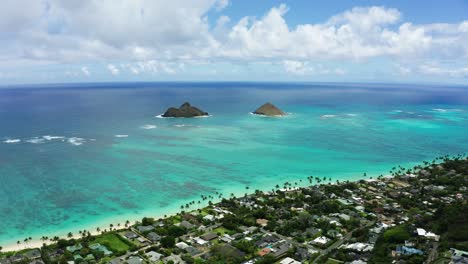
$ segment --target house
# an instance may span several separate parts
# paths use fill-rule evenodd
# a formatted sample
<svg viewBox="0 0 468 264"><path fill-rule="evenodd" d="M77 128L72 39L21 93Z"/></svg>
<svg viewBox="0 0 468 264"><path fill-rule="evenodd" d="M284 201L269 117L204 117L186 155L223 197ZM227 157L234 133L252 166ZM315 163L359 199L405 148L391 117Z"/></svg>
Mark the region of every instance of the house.
<svg viewBox="0 0 468 264"><path fill-rule="evenodd" d="M132 256L128 258L126 262L128 264L139 264L143 263L143 259L137 256Z"/></svg>
<svg viewBox="0 0 468 264"><path fill-rule="evenodd" d="M301 262L295 260L289 257L286 258L281 261L280 260L280 264L301 264Z"/></svg>
<svg viewBox="0 0 468 264"><path fill-rule="evenodd" d="M103 252L105 256L108 256L113 254L113 252L107 249L108 248L98 243L95 244L89 245L89 248L95 250Z"/></svg>
<svg viewBox="0 0 468 264"><path fill-rule="evenodd" d="M231 243L234 239L235 241L235 239L227 234L224 234L224 235L220 237L220 239L221 241L227 243Z"/></svg>
<svg viewBox="0 0 468 264"><path fill-rule="evenodd" d="M142 233L148 232L154 230L154 226L138 226L136 227L139 232Z"/></svg>
<svg viewBox="0 0 468 264"><path fill-rule="evenodd" d="M205 240L200 238L201 237L196 237L192 239L194 240L193 241L198 244L202 246L208 243L209 243L209 242Z"/></svg>
<svg viewBox="0 0 468 264"><path fill-rule="evenodd" d="M214 221L215 220L215 216L209 214L204 217L202 218L209 221Z"/></svg>
<svg viewBox="0 0 468 264"><path fill-rule="evenodd" d="M127 231L129 232L126 232L122 235L129 240L131 240L137 238L138 236L137 234L131 231Z"/></svg>
<svg viewBox="0 0 468 264"><path fill-rule="evenodd" d="M66 247L66 250L72 253L75 253L73 252L78 251L82 249L82 245L80 244L72 246L70 246Z"/></svg>
<svg viewBox="0 0 468 264"><path fill-rule="evenodd" d="M155 242L160 241L161 237L161 235L160 237L157 233L153 232L151 232L147 234L146 237L153 242Z"/></svg>
<svg viewBox="0 0 468 264"><path fill-rule="evenodd" d="M316 238L311 242L315 244L323 245L327 244L330 240L327 238L323 236L321 236Z"/></svg>
<svg viewBox="0 0 468 264"><path fill-rule="evenodd" d="M451 248L452 255L451 256L451 264L464 264L468 263L468 252Z"/></svg>
<svg viewBox="0 0 468 264"><path fill-rule="evenodd" d="M344 246L346 249L353 250L361 252L369 252L373 250L374 246L371 244L369 244L357 242L358 243L349 244Z"/></svg>
<svg viewBox="0 0 468 264"><path fill-rule="evenodd" d="M194 225L189 222L184 220L184 221L181 222L180 225L181 226L187 229L191 229L195 227L195 225Z"/></svg>
<svg viewBox="0 0 468 264"><path fill-rule="evenodd" d="M54 259L59 258L66 252L62 249L58 249L54 250L48 253L49 258Z"/></svg>
<svg viewBox="0 0 468 264"><path fill-rule="evenodd" d="M297 247L294 257L300 261L303 261L308 259L314 254L320 251L309 248L299 247L298 249Z"/></svg>
<svg viewBox="0 0 468 264"><path fill-rule="evenodd" d="M143 244L147 243L147 240L146 239L142 237L138 237L137 240L139 243Z"/></svg>
<svg viewBox="0 0 468 264"><path fill-rule="evenodd" d="M415 254L419 255L423 255L423 251L418 249L413 248L404 246L397 246L396 249L396 255L413 255ZM395 255L393 252L392 251L392 255Z"/></svg>
<svg viewBox="0 0 468 264"><path fill-rule="evenodd" d="M150 261L155 262L159 261L163 255L154 251L150 251L145 254L147 256Z"/></svg>
<svg viewBox="0 0 468 264"><path fill-rule="evenodd" d="M180 263L186 263L186 262L182 260L180 255L175 255L173 254L167 257L163 258L163 262L166 263L168 263L169 261L173 261L172 262L177 264Z"/></svg>
<svg viewBox="0 0 468 264"><path fill-rule="evenodd" d="M183 250L187 251L186 252L192 256L198 255L198 254L202 253L202 252L194 247L190 246L189 246Z"/></svg>
<svg viewBox="0 0 468 264"><path fill-rule="evenodd" d="M218 235L216 233L210 232L208 233L207 233L201 236L202 239L208 241L214 240L214 239L218 238Z"/></svg>
<svg viewBox="0 0 468 264"><path fill-rule="evenodd" d="M427 232L425 229L421 228L418 228L416 229L418 236L423 236L429 239L431 239L437 241L439 240L440 236L437 235L431 232Z"/></svg>
<svg viewBox="0 0 468 264"><path fill-rule="evenodd" d="M290 245L285 243L283 244L282 244L277 248L272 248L272 253L275 258L279 258L285 256L288 252L290 248Z"/></svg>
<svg viewBox="0 0 468 264"><path fill-rule="evenodd" d="M23 254L24 257L33 260L31 259L36 259L41 257L41 253L39 249L33 249L28 251L27 251L24 253Z"/></svg>
<svg viewBox="0 0 468 264"><path fill-rule="evenodd" d="M124 257L120 257L112 259L109 263L112 264L121 264L125 263L125 261Z"/></svg>
<svg viewBox="0 0 468 264"><path fill-rule="evenodd" d="M188 247L190 246L184 242L180 242L178 243L177 243L174 245L178 248L183 250L187 248Z"/></svg>

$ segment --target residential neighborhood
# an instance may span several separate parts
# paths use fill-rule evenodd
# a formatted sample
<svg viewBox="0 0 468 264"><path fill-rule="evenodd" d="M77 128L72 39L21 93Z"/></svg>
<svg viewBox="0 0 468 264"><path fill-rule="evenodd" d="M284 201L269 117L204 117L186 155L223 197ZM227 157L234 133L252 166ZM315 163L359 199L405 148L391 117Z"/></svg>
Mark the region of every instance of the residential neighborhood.
<svg viewBox="0 0 468 264"><path fill-rule="evenodd" d="M464 156L452 157L441 157L413 168L394 167L386 176L370 177L357 181L333 182L329 179L310 176L298 183L285 183L269 191L256 190L241 197L222 198L221 194L204 196L200 199L210 201L207 207L197 209L192 206L181 206L181 213L162 219L144 218L134 225L125 224L111 227L95 236L83 230L79 239L63 239L53 238L51 243L40 248L0 253L0 264L29 263L41 264L56 263L78 264L83 263L141 264L146 263L235 263L253 264L272 263L288 264L311 263L468 263L468 206L466 200L468 193L468 161Z"/></svg>

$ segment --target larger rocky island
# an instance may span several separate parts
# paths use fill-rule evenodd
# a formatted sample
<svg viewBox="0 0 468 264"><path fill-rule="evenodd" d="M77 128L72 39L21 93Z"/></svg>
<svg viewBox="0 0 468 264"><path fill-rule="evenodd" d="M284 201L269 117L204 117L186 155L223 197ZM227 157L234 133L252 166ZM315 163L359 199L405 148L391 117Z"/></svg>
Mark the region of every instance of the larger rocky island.
<svg viewBox="0 0 468 264"><path fill-rule="evenodd" d="M266 103L253 112L253 114L268 116L283 116L287 114L272 104L268 102Z"/></svg>
<svg viewBox="0 0 468 264"><path fill-rule="evenodd" d="M161 116L164 117L182 117L186 118L204 116L208 116L209 114L208 113L203 111L196 107L190 105L190 103L186 102L180 106L180 108L171 107L166 110L166 112Z"/></svg>

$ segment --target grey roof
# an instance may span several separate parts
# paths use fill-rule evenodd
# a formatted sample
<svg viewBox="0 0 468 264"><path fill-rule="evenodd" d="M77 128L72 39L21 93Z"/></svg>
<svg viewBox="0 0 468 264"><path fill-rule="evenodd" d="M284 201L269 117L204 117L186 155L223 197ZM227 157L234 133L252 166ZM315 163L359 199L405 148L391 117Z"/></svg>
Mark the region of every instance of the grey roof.
<svg viewBox="0 0 468 264"><path fill-rule="evenodd" d="M139 236L135 233L130 231L128 232L127 232L123 235L128 239L133 239L138 237Z"/></svg>
<svg viewBox="0 0 468 264"><path fill-rule="evenodd" d="M39 249L33 249L28 251L24 253L23 252L23 256L30 259L33 259L41 257L41 253Z"/></svg>
<svg viewBox="0 0 468 264"><path fill-rule="evenodd" d="M137 228L139 232L145 232L150 231L154 229L154 226L138 226L135 228Z"/></svg>
<svg viewBox="0 0 468 264"><path fill-rule="evenodd" d="M181 222L180 225L188 229L194 228L196 226L194 225L189 222L184 220L184 221Z"/></svg>
<svg viewBox="0 0 468 264"><path fill-rule="evenodd" d="M129 264L139 264L143 262L143 259L139 257L135 256L133 256L129 258L126 262Z"/></svg>
<svg viewBox="0 0 468 264"><path fill-rule="evenodd" d="M291 247L287 244L283 244L276 250L278 251L273 252L273 256L275 256L277 258L287 253L290 248Z"/></svg>
<svg viewBox="0 0 468 264"><path fill-rule="evenodd" d="M202 239L209 241L217 238L219 236L215 233L212 232L208 233L207 233L201 236Z"/></svg>
<svg viewBox="0 0 468 264"><path fill-rule="evenodd" d="M161 235L160 237L157 233L153 232L151 232L146 235L149 240L154 241L152 242L159 241L161 239Z"/></svg>

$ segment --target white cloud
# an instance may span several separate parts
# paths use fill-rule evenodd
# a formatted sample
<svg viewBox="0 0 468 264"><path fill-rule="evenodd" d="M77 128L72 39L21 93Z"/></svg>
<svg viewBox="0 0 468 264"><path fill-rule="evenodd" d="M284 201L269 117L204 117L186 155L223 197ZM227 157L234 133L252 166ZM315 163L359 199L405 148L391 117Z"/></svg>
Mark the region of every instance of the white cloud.
<svg viewBox="0 0 468 264"><path fill-rule="evenodd" d="M362 60L375 57L405 58L412 57L421 58L439 56L444 58L461 56L468 57L468 43L461 40L468 39L468 34L463 31L465 22L458 24L450 24L438 25L434 24L422 25L414 25L410 23L396 24L401 18L399 11L395 9L382 7L354 8L341 14L335 15L323 23L317 24L301 24L290 30L283 15L288 11L284 4L271 9L262 19L243 18L234 26L229 34L229 41L222 46L223 56L245 58L259 57L266 58L311 59Z"/></svg>
<svg viewBox="0 0 468 264"><path fill-rule="evenodd" d="M373 59L386 59L406 66L417 61L421 66L429 61L468 61L468 21L453 23L416 24L404 20L404 15L397 9L377 6L367 7L356 7L338 14L331 14L329 19L320 22L299 24L293 27L289 26L285 16L289 8L284 4L272 8L260 17L244 17L232 23L230 17L209 11L219 11L230 6L229 0L204 0L196 1L174 0L168 2L161 0L106 0L96 1L90 0L74 1L46 0L36 1L18 0L4 2L0 11L0 69L5 65L35 65L64 63L77 65L99 62L124 62L125 67L108 64L107 68L114 76L125 70L135 75L160 73L173 74L181 70L180 65L185 65L184 70L194 65L218 62L240 63L266 61L282 65L287 72L293 74L343 74L348 71L341 68L329 68L309 63L313 61L330 61L348 63L358 63ZM403 66L399 71L404 74L420 73L429 75L434 69ZM456 69L437 71L450 77L464 76L465 64ZM89 76L89 70L81 68L82 74Z"/></svg>
<svg viewBox="0 0 468 264"><path fill-rule="evenodd" d="M86 76L90 76L90 72L88 68L84 66L84 67L81 68L82 73Z"/></svg>
<svg viewBox="0 0 468 264"><path fill-rule="evenodd" d="M121 69L127 69L131 74L138 75L143 73L152 74L162 73L165 74L174 74L177 72L177 68L182 69L184 64L180 63L175 63L161 62L154 60L148 60L144 61L138 61L133 63L129 63L121 65Z"/></svg>
<svg viewBox="0 0 468 264"><path fill-rule="evenodd" d="M308 63L306 62L297 61L291 60L285 60L284 62L283 60L283 65L286 72L294 74L303 75L307 72L309 72L313 70L312 68L308 67Z"/></svg>
<svg viewBox="0 0 468 264"><path fill-rule="evenodd" d="M113 64L109 64L108 63L107 68L110 72L111 74L115 76L120 74L120 70L114 65Z"/></svg>
<svg viewBox="0 0 468 264"><path fill-rule="evenodd" d="M305 74L314 75L327 75L331 74L336 75L342 75L346 74L346 71L340 68L333 68L327 67L319 63L319 64L312 65L308 62L291 60L284 60L282 63L284 68L286 72L296 75L307 75Z"/></svg>
<svg viewBox="0 0 468 264"><path fill-rule="evenodd" d="M230 1L228 0L218 0L216 3L215 9L218 11L220 11L224 9L230 5Z"/></svg>
<svg viewBox="0 0 468 264"><path fill-rule="evenodd" d="M423 64L418 67L419 72L425 74L430 75L449 76L457 78L458 77L468 77L468 67L452 68L451 68L440 66L436 64Z"/></svg>

